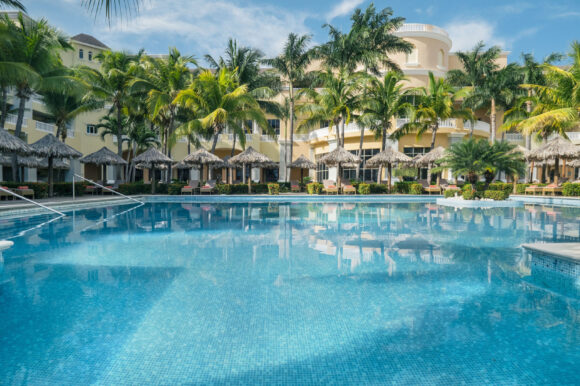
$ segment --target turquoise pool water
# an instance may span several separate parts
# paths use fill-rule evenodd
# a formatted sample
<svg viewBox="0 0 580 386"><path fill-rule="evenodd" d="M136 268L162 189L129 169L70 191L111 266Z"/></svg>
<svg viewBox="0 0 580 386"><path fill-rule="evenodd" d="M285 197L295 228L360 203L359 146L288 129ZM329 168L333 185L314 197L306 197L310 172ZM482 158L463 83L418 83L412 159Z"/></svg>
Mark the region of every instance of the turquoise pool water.
<svg viewBox="0 0 580 386"><path fill-rule="evenodd" d="M455 210L430 203L150 203L142 206L126 205L69 212L67 217L34 229L51 215L0 221L0 238L14 237L15 246L5 252L0 271L0 384L281 384L331 383L336 384L580 384L580 278L548 270L519 248L520 243L538 241L580 241L580 208L543 208L535 205L517 209Z"/></svg>

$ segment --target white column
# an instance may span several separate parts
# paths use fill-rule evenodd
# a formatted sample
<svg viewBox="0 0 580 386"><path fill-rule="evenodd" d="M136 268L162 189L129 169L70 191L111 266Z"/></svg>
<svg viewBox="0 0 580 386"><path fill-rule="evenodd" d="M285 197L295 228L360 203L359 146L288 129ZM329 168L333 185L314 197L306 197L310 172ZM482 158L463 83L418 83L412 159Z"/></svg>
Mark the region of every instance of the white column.
<svg viewBox="0 0 580 386"><path fill-rule="evenodd" d="M281 139L278 143L279 143L279 152L280 156L279 163L279 177L278 181L281 182L285 182L286 180L286 170L287 172L286 163L286 141Z"/></svg>
<svg viewBox="0 0 580 386"><path fill-rule="evenodd" d="M258 183L260 180L260 168L252 168L251 171L251 176L252 182Z"/></svg>
<svg viewBox="0 0 580 386"><path fill-rule="evenodd" d="M336 182L337 180L338 168L336 167L329 167L329 174L328 179ZM337 140L335 139L330 139L332 140L328 140L329 149L329 153L337 148Z"/></svg>

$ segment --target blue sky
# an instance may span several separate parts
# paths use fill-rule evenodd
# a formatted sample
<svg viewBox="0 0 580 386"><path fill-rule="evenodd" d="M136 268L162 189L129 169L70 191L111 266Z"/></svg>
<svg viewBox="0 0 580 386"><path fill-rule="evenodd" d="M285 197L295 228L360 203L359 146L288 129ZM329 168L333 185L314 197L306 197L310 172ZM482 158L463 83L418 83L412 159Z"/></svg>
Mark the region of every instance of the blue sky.
<svg viewBox="0 0 580 386"><path fill-rule="evenodd" d="M229 37L235 38L242 44L260 48L269 56L277 53L289 32L313 34L313 42L324 42L328 34L321 26L327 22L346 30L349 26L349 16L356 7L366 7L371 1L355 0L213 0L145 0L138 14L123 20L116 20L109 26L101 20L97 20L79 5L82 0L22 0L33 18L45 17L54 25L70 35L82 32L91 34L113 48L135 51L142 47L149 53L166 53L169 46L176 46L182 53L193 54L199 59L206 53L220 55ZM561 0L547 1L531 0L499 1L448 0L442 1L406 0L402 1L374 1L376 8L392 7L396 16L403 16L410 22L433 24L445 28L453 39L453 51L469 49L479 40L498 45L511 52L510 61L518 61L521 52L532 52L539 59L552 52L567 52L573 40L580 40L580 0Z"/></svg>

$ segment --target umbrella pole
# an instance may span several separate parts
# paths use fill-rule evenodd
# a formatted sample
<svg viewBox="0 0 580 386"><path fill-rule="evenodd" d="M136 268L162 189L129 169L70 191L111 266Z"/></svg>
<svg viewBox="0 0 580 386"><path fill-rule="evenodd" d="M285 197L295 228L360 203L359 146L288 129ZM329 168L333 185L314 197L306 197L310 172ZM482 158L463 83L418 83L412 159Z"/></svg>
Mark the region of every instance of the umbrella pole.
<svg viewBox="0 0 580 386"><path fill-rule="evenodd" d="M388 163L387 168L388 166L388 189L389 195L391 192L391 177L392 167L391 163Z"/></svg>
<svg viewBox="0 0 580 386"><path fill-rule="evenodd" d="M250 172L248 178L248 193L251 194L251 178L252 166L250 163ZM245 169L245 164L244 167Z"/></svg>
<svg viewBox="0 0 580 386"><path fill-rule="evenodd" d="M153 163L152 162L151 173L151 181L152 191L151 189L152 194L155 194L155 168Z"/></svg>
<svg viewBox="0 0 580 386"><path fill-rule="evenodd" d="M557 184L560 176L559 159L559 157L556 157L555 160L554 181L553 182Z"/></svg>
<svg viewBox="0 0 580 386"><path fill-rule="evenodd" d="M51 156L49 157L48 158L48 170L49 176L48 174L49 193L49 197L53 197L53 157Z"/></svg>
<svg viewBox="0 0 580 386"><path fill-rule="evenodd" d="M337 168L337 187L340 191L341 181L341 167L340 163L338 163Z"/></svg>

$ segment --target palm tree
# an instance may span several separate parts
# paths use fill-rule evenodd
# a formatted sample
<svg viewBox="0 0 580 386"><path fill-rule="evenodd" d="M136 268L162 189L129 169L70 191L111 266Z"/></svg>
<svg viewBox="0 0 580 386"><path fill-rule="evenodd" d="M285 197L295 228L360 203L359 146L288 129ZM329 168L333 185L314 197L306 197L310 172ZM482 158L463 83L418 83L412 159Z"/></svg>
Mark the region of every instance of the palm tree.
<svg viewBox="0 0 580 386"><path fill-rule="evenodd" d="M283 121L285 127L287 127L288 123L291 114L290 101L288 97L284 97L283 102L278 104L276 111L274 113L275 116ZM285 164L287 165L292 162L288 156L288 129L285 132L284 152L285 158ZM232 150L232 157L233 155L233 148ZM296 119L296 117L293 118Z"/></svg>
<svg viewBox="0 0 580 386"><path fill-rule="evenodd" d="M305 80L306 70L312 59L312 55L308 48L309 43L311 38L309 34L300 36L290 32L282 53L278 57L264 60L265 64L271 66L283 79L287 83L289 88L290 118L290 143L289 158L291 163L293 160L294 128L295 104L296 100L295 98L294 87ZM289 177L289 173L287 173L287 181Z"/></svg>
<svg viewBox="0 0 580 386"><path fill-rule="evenodd" d="M441 162L442 167L451 169L453 173L454 177L465 175L468 182L474 184L478 181L479 177L485 173L486 169L491 167L489 156L491 146L487 140L470 138L453 144L448 148L446 156Z"/></svg>
<svg viewBox="0 0 580 386"><path fill-rule="evenodd" d="M214 153L219 136L227 126L235 130L244 131L239 123L250 119L255 121L266 131L271 130L261 109L256 100L248 91L247 85L239 85L235 73L223 68L215 74L207 70L202 72L193 82L189 88L179 92L175 99L174 103L194 111L199 118L195 118L183 124L179 129L179 133L185 133L196 130L207 137L213 137L211 152ZM241 144L245 146L245 135Z"/></svg>
<svg viewBox="0 0 580 386"><path fill-rule="evenodd" d="M411 131L417 132L417 136L422 136L426 131L431 131L432 136L430 145L430 149L433 150L435 146L436 137L439 126L439 121L451 118L461 118L465 120L474 120L473 113L470 108L458 107L457 100L465 96L467 91L464 89L457 91L446 81L442 78L436 79L431 71L429 73L429 83L427 88L423 87L415 89L417 103L417 107L411 110L410 118L410 122L402 126L394 135L401 136Z"/></svg>
<svg viewBox="0 0 580 386"><path fill-rule="evenodd" d="M22 3L18 0L0 0L0 8L6 7L15 8L23 12L26 12L26 9Z"/></svg>
<svg viewBox="0 0 580 386"><path fill-rule="evenodd" d="M46 20L34 21L25 20L20 12L17 22L9 19L6 14L2 20L3 29L10 38L10 44L3 47L10 48L9 52L2 53L12 62L19 63L27 69L28 76L18 76L11 81L3 80L3 84L9 84L15 88L15 94L19 101L17 112L17 120L15 130L15 136L21 137L22 127L26 103L34 93L43 89L59 90L63 88L59 77L50 77L51 73L62 66L59 53L63 50L72 48L64 34L50 26ZM12 168L17 171L15 180L21 180L16 163L16 156L12 158Z"/></svg>
<svg viewBox="0 0 580 386"><path fill-rule="evenodd" d="M381 151L385 150L389 132L394 118L405 115L414 107L408 102L408 98L411 94L413 90L403 90L405 78L399 73L390 71L386 73L382 80L374 79L370 82L365 96L362 102L362 113L359 119L361 125L368 128L375 133L375 138L381 138ZM362 151L363 141L363 135L361 135L359 147L359 155ZM381 174L381 170L379 170L379 177Z"/></svg>
<svg viewBox="0 0 580 386"><path fill-rule="evenodd" d="M95 58L101 62L101 67L99 70L84 66L77 68L75 78L89 91L84 98L99 101L103 106L106 102L111 104L110 113L115 114L117 145L117 154L122 157L123 149L123 111L127 106L130 99L130 84L137 69L135 65L142 55L142 51L136 55L131 55L125 52L104 51ZM116 178L121 180L121 166L117 167Z"/></svg>
<svg viewBox="0 0 580 386"><path fill-rule="evenodd" d="M123 17L123 15L132 13L138 11L142 0L85 0L81 4L92 13L96 15L104 11L106 19L110 22L114 16ZM2 0L5 1L17 1L15 0Z"/></svg>

